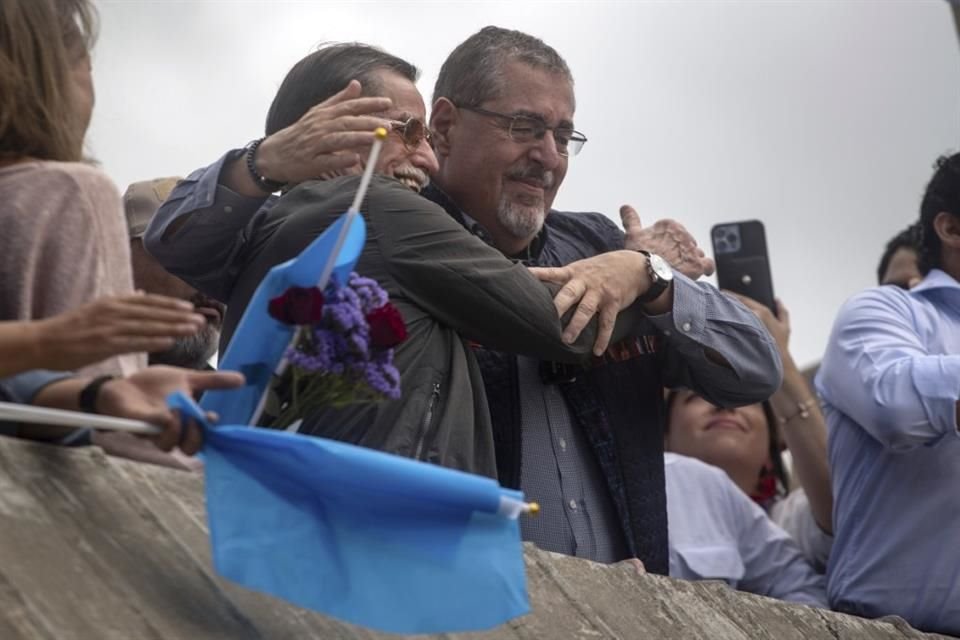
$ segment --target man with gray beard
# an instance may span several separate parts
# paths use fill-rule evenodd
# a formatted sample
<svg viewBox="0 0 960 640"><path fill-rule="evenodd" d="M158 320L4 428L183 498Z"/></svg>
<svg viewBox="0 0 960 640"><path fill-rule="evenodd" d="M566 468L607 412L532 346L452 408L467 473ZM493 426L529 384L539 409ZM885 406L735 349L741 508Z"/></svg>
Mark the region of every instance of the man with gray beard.
<svg viewBox="0 0 960 640"><path fill-rule="evenodd" d="M179 278L166 271L144 248L142 239L150 219L180 179L171 177L132 183L124 194L124 206L129 235L132 265L135 287L146 292L184 299L194 304L196 312L206 316L207 323L194 335L178 338L173 347L165 351L149 353L149 365L161 364L200 370L212 368L209 362L216 352L226 305L204 295Z"/></svg>
<svg viewBox="0 0 960 640"><path fill-rule="evenodd" d="M533 268L539 278L561 285L555 301L560 316L576 308L562 336L569 345L594 315L600 316L594 360L585 367L492 350L470 342L481 369L492 429L497 477L502 485L520 489L543 506L540 516L521 520L522 537L545 549L603 562L637 558L653 573L668 573L666 504L663 453L663 387L691 388L717 406L728 407L762 402L779 387L782 375L776 344L753 313L736 300L695 279L713 268L685 228L669 219L644 229L632 207L621 208L626 234L600 213L567 213L551 209L570 160L587 141L574 127L573 76L559 53L538 39L517 31L488 26L457 47L443 64L434 93L430 129L435 161L430 184L421 192L469 231L506 256ZM314 115L341 116L360 93L357 84L343 104L323 103L297 121L257 142L253 149L229 151L220 162L192 174L161 208L147 235L147 247L167 265L213 295L243 247L219 240L267 217L278 199L268 194L289 182L327 173L313 166L340 160L354 162L355 155L331 151L352 141ZM625 302L644 306L629 339L605 350L628 282L642 278L644 287ZM519 295L505 309L525 302ZM235 171L245 180L253 189L234 179ZM447 402L438 387L435 402Z"/></svg>

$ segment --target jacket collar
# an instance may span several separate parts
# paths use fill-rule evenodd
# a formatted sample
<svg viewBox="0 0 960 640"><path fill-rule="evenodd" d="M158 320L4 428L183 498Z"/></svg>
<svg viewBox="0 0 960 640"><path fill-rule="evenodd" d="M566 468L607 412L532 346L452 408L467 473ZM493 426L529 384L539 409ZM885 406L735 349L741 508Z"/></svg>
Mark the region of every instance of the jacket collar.
<svg viewBox="0 0 960 640"><path fill-rule="evenodd" d="M478 237L490 246L495 248L492 237L484 227L465 212L441 189L434 182L430 182L426 188L421 192L422 196L441 206L447 213L468 230L472 234ZM526 249L518 254L507 257L525 262L537 263L547 240L548 229L545 223L541 230Z"/></svg>

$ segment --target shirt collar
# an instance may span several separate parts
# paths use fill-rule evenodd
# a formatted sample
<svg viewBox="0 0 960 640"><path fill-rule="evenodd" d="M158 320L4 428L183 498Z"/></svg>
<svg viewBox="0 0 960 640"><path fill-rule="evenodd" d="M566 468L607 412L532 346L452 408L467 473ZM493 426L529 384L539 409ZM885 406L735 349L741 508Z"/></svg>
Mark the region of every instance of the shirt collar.
<svg viewBox="0 0 960 640"><path fill-rule="evenodd" d="M495 248L492 237L484 227L465 212L439 187L432 180L420 194L439 205L450 215L468 230L472 234L478 237L490 246ZM546 243L548 230L545 224L525 250L516 255L507 257L520 260L525 263L536 263Z"/></svg>
<svg viewBox="0 0 960 640"><path fill-rule="evenodd" d="M910 290L910 294L919 293L940 289L951 289L960 290L960 282L939 269L933 269L927 275L917 286Z"/></svg>

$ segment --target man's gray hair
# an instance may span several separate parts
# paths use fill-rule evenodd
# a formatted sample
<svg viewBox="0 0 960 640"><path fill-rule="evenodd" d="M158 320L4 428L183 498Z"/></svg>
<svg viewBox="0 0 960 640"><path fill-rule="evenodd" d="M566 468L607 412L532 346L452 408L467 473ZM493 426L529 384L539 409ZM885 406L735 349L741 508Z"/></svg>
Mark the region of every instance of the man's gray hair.
<svg viewBox="0 0 960 640"><path fill-rule="evenodd" d="M461 107L476 107L489 100L498 98L503 90L503 68L506 63L514 61L522 62L535 68L562 76L573 86L573 77L567 64L557 51L539 39L519 31L487 26L463 42L448 56L441 69L434 89L433 100L444 97Z"/></svg>

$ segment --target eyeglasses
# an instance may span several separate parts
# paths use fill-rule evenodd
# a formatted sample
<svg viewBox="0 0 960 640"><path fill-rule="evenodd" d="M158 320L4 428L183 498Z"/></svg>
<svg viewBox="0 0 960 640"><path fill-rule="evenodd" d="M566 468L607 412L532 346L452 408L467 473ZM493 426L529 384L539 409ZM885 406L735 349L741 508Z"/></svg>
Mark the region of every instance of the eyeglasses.
<svg viewBox="0 0 960 640"><path fill-rule="evenodd" d="M587 141L586 136L570 127L550 127L540 118L530 116L505 114L477 107L460 106L459 108L489 117L497 118L509 123L505 128L513 141L520 143L527 143L542 140L548 131L552 132L558 153L563 157L577 155Z"/></svg>
<svg viewBox="0 0 960 640"><path fill-rule="evenodd" d="M416 149L425 138L429 144L433 136L424 121L416 117L411 117L405 121L391 121L391 131L397 133L401 138L405 146L410 150Z"/></svg>

